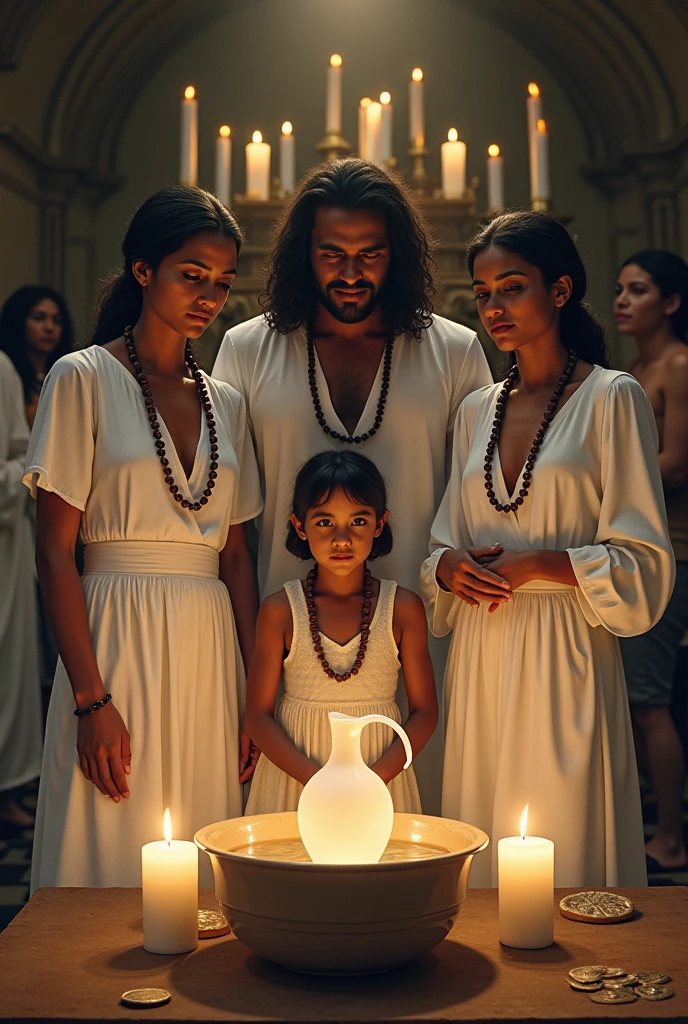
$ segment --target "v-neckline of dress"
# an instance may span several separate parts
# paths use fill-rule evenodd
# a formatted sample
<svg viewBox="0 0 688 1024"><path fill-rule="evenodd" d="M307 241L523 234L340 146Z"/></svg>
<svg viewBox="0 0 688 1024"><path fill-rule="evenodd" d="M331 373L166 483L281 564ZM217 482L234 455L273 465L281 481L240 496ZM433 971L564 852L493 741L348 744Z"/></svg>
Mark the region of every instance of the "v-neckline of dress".
<svg viewBox="0 0 688 1024"><path fill-rule="evenodd" d="M520 488L528 459L528 455L522 466L512 492L508 491L502 467L499 449L499 443L496 444L493 464L499 475L499 479L502 492L506 497L504 504L512 503ZM578 396L584 390L587 383L596 373L600 367L595 364L592 371L583 381L562 407L558 409L551 421L549 428L543 440L542 449L552 431L561 420L567 410L576 400ZM496 392L497 397L503 385L500 383L499 388ZM491 414L494 418L494 406ZM496 396L494 402L496 405Z"/></svg>
<svg viewBox="0 0 688 1024"><path fill-rule="evenodd" d="M317 387L321 400L321 404L326 407L326 418L328 422L333 421L336 430L347 437L355 436L368 431L374 420L380 391L385 357L386 345L381 355L377 370L362 412L354 430L350 433L340 419L334 407L328 383L321 364L315 341L313 347L314 351ZM390 373L391 380L396 352L393 352Z"/></svg>
<svg viewBox="0 0 688 1024"><path fill-rule="evenodd" d="M172 455L181 471L181 477L186 485L190 497L199 467L201 449L204 436L204 427L205 419L203 407L199 408L200 420L199 436L190 477L187 475L167 425L157 406L156 415L161 425L161 429L166 435L165 439L166 447ZM115 355L102 346L94 346L106 354L110 359L114 361L139 394L141 396L141 390L138 383L134 377Z"/></svg>
<svg viewBox="0 0 688 1024"><path fill-rule="evenodd" d="M331 644L339 651L345 651L356 642L360 642L361 630L345 644L340 644L319 630L319 634L321 638ZM379 587L375 609L370 626L371 633L377 621L380 607L384 580L379 580ZM301 583L300 589L304 611L308 618L308 608L302 581Z"/></svg>

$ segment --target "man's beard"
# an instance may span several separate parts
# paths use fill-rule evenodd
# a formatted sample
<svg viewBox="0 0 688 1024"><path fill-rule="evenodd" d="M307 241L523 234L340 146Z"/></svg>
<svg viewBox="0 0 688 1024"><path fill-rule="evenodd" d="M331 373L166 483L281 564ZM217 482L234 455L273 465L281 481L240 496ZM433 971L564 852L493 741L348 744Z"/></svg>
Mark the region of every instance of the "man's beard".
<svg viewBox="0 0 688 1024"><path fill-rule="evenodd" d="M366 320L372 313L380 301L380 291L368 282L360 281L353 286L339 280L329 283L324 290L316 278L315 282L317 299L328 312L338 321L345 324L357 324ZM331 293L334 289L347 290L357 290L366 289L371 293L368 299L362 306L356 303L338 302Z"/></svg>

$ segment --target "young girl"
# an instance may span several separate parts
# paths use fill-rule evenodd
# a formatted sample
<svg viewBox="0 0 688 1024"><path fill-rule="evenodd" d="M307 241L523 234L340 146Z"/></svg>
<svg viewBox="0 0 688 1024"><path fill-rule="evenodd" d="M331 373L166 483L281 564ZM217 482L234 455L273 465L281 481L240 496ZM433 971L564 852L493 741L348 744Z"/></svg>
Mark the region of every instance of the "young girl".
<svg viewBox="0 0 688 1024"><path fill-rule="evenodd" d="M391 581L372 578L365 562L389 553L392 546L384 482L375 465L361 454L329 450L313 457L298 471L286 547L299 558L316 560L306 579L292 581L263 602L258 619L255 655L249 669L245 729L263 753L257 764L246 814L296 810L302 788L329 758L331 739L328 712L334 710L357 717L377 712L402 722L395 698L399 670L402 666L410 712L405 728L416 756L435 730L438 713L433 673L427 646L427 630L422 603L416 595ZM396 811L421 812L420 801L413 769L402 771L405 758L402 744L389 727L374 723L361 734L364 761L388 784ZM275 701L282 672L285 692L275 716Z"/></svg>
<svg viewBox="0 0 688 1024"><path fill-rule="evenodd" d="M239 732L244 680L242 657L247 664L253 649L257 591L243 523L261 511L259 481L242 398L230 387L207 377L196 365L190 340L198 338L222 309L235 275L242 236L235 220L213 195L196 188L177 186L157 192L135 213L123 242L124 267L103 293L92 346L57 360L45 380L29 449L25 481L37 498L37 564L46 606L60 653L48 716L33 858L32 886L140 886L142 844L160 838L164 809L170 807L174 836L189 840L201 825L242 813L238 778ZM85 544L85 572L80 580L73 556L78 533Z"/></svg>
<svg viewBox="0 0 688 1024"><path fill-rule="evenodd" d="M424 566L422 585L434 634L453 632L446 677L447 722L442 814L472 823L490 833L492 857L476 863L470 880L477 886L497 885L497 840L516 833L523 808L529 803L528 833L554 839L556 886L629 886L646 884L639 790L618 637L645 632L662 614L673 586L674 564L667 533L653 414L641 386L627 374L606 369L602 330L583 305L587 277L575 245L561 224L544 214L514 211L494 219L468 246L468 265L482 322L500 350L514 360L506 380L472 394L461 404L455 428L451 478L432 530L432 554ZM502 547L490 556L477 556L474 547L497 541Z"/></svg>

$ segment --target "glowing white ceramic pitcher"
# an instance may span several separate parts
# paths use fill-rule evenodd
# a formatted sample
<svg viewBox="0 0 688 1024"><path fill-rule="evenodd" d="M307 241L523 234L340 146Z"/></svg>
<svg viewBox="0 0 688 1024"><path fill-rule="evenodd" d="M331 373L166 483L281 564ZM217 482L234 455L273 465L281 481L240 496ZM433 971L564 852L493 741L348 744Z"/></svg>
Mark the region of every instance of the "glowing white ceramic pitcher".
<svg viewBox="0 0 688 1024"><path fill-rule="evenodd" d="M304 787L298 807L298 825L303 843L312 861L318 863L351 864L375 863L379 861L389 841L393 825L393 802L387 786L365 763L361 754L360 737L364 726L378 722L387 725L398 733L403 742L407 757L404 768L408 768L412 759L412 749L405 731L393 720L383 715L373 714L358 718L331 711L329 717L332 736L331 754L326 764Z"/></svg>

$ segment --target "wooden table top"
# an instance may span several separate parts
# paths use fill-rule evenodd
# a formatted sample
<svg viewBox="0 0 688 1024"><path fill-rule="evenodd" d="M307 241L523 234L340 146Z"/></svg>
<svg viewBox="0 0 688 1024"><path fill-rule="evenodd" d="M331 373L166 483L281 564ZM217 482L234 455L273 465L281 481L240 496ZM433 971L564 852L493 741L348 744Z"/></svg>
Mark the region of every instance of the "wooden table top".
<svg viewBox="0 0 688 1024"><path fill-rule="evenodd" d="M577 923L555 916L555 945L545 950L522 951L499 946L496 890L470 890L450 936L429 955L387 974L361 978L319 978L293 974L250 953L232 936L201 942L196 952L174 956L154 955L142 950L141 892L137 889L41 889L0 936L0 1021L229 1021L256 1024L284 1020L312 1024L373 1022L587 1020L609 1017L619 1021L657 1019L688 1021L688 887L615 890L631 897L639 913L632 921L604 927ZM661 970L670 975L676 997L665 1001L603 1006L570 989L565 980L569 968L597 963L633 971ZM132 1010L118 1004L122 992L137 987L164 987L172 993L171 1003L159 1008ZM214 906L212 890L201 892L201 906ZM556 900L572 890L557 890Z"/></svg>

